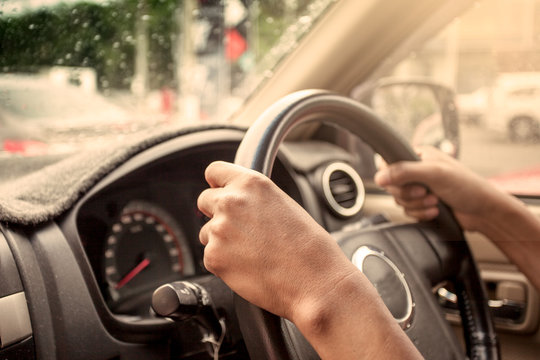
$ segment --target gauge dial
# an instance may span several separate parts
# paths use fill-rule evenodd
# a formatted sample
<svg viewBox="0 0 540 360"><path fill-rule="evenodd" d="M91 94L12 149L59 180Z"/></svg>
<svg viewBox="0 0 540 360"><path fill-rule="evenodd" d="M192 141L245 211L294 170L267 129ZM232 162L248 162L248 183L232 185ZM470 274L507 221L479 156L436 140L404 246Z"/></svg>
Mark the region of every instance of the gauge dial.
<svg viewBox="0 0 540 360"><path fill-rule="evenodd" d="M178 278L195 273L192 257L185 237L172 217L163 209L153 204L143 201L135 201L128 204L122 211L118 219L112 226L107 237L104 249L103 271L111 299L115 302L119 302L124 297L152 289L158 284L164 283L172 278Z"/></svg>

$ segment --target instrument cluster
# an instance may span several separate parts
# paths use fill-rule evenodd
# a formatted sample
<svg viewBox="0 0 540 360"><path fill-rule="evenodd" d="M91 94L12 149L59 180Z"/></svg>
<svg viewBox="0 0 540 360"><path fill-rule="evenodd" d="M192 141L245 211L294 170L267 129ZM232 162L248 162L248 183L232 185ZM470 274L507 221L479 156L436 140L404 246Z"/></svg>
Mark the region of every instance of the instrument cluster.
<svg viewBox="0 0 540 360"><path fill-rule="evenodd" d="M217 160L233 160L237 143L222 143L196 151L192 149L128 171L85 200L77 214L77 231L102 296L112 313L123 316L150 317L150 302L153 291L162 284L180 280L186 280L209 275L203 264L204 247L199 243L199 231L206 221L204 215L197 209L197 197L208 185L204 178L204 170L210 162ZM302 199L291 169L279 161L275 163L272 179L285 191L302 204Z"/></svg>

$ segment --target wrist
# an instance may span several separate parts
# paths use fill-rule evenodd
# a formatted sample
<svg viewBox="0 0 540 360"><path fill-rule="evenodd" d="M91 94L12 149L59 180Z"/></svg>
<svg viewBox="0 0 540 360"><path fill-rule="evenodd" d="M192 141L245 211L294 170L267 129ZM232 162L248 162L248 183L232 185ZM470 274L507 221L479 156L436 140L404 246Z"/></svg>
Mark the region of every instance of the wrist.
<svg viewBox="0 0 540 360"><path fill-rule="evenodd" d="M325 295L311 297L298 304L292 320L304 336L314 347L322 359L373 359L388 355L395 350L404 358L419 358L417 351L401 329L384 304L375 289L364 275L355 268L354 272L334 283L331 292L324 291Z"/></svg>
<svg viewBox="0 0 540 360"><path fill-rule="evenodd" d="M463 196L457 198L451 205L457 218L465 231L478 232L485 234L489 229L494 221L499 221L505 218L504 212L505 212L514 199L509 194L505 193L488 181L476 174L468 181L474 185L463 191Z"/></svg>
<svg viewBox="0 0 540 360"><path fill-rule="evenodd" d="M476 231L488 236L494 231L498 231L498 226L506 226L509 220L516 216L519 218L525 209L523 205L515 198L511 195L503 192L499 189L494 186L487 190L483 197L484 201L483 200L481 210L473 215L469 221L470 225L466 227L467 230Z"/></svg>
<svg viewBox="0 0 540 360"><path fill-rule="evenodd" d="M326 332L330 331L337 319L349 313L347 303L351 301L351 297L358 303L366 303L370 296L369 288L371 285L365 276L351 264L351 269L347 272L342 272L339 278L335 277L318 283L316 288L297 302L291 315L291 319L305 336L327 336Z"/></svg>

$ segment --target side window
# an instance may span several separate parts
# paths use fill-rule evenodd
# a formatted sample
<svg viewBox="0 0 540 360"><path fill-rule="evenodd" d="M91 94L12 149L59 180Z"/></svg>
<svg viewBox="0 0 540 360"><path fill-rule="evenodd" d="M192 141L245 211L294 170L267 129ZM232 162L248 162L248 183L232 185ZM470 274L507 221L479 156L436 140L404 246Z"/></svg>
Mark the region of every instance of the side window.
<svg viewBox="0 0 540 360"><path fill-rule="evenodd" d="M397 130L409 140L413 146L422 145L426 145L439 146L439 142L446 136L442 133L444 129L441 118L441 110L433 92L429 87L412 84L394 84L391 86L381 86L373 94L371 100L371 105L376 112L395 129Z"/></svg>
<svg viewBox="0 0 540 360"><path fill-rule="evenodd" d="M391 76L398 79L421 77L445 84L454 91L459 119L459 159L469 167L507 191L518 195L540 196L540 0L484 0L471 7L466 13L451 23L423 46L396 66ZM403 115L396 129L405 128L410 119Z"/></svg>

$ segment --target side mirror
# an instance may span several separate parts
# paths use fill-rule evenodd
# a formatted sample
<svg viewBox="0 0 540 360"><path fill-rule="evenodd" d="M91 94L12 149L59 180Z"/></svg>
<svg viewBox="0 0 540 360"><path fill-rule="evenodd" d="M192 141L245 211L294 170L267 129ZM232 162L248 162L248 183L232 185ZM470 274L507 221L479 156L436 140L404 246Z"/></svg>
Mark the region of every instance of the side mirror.
<svg viewBox="0 0 540 360"><path fill-rule="evenodd" d="M459 129L457 109L455 103L455 92L449 87L429 80L417 79L412 80L402 79L389 79L382 79L364 93L360 100L369 106L384 120L408 140L413 146L426 145L435 146L450 155L457 158L459 153Z"/></svg>

